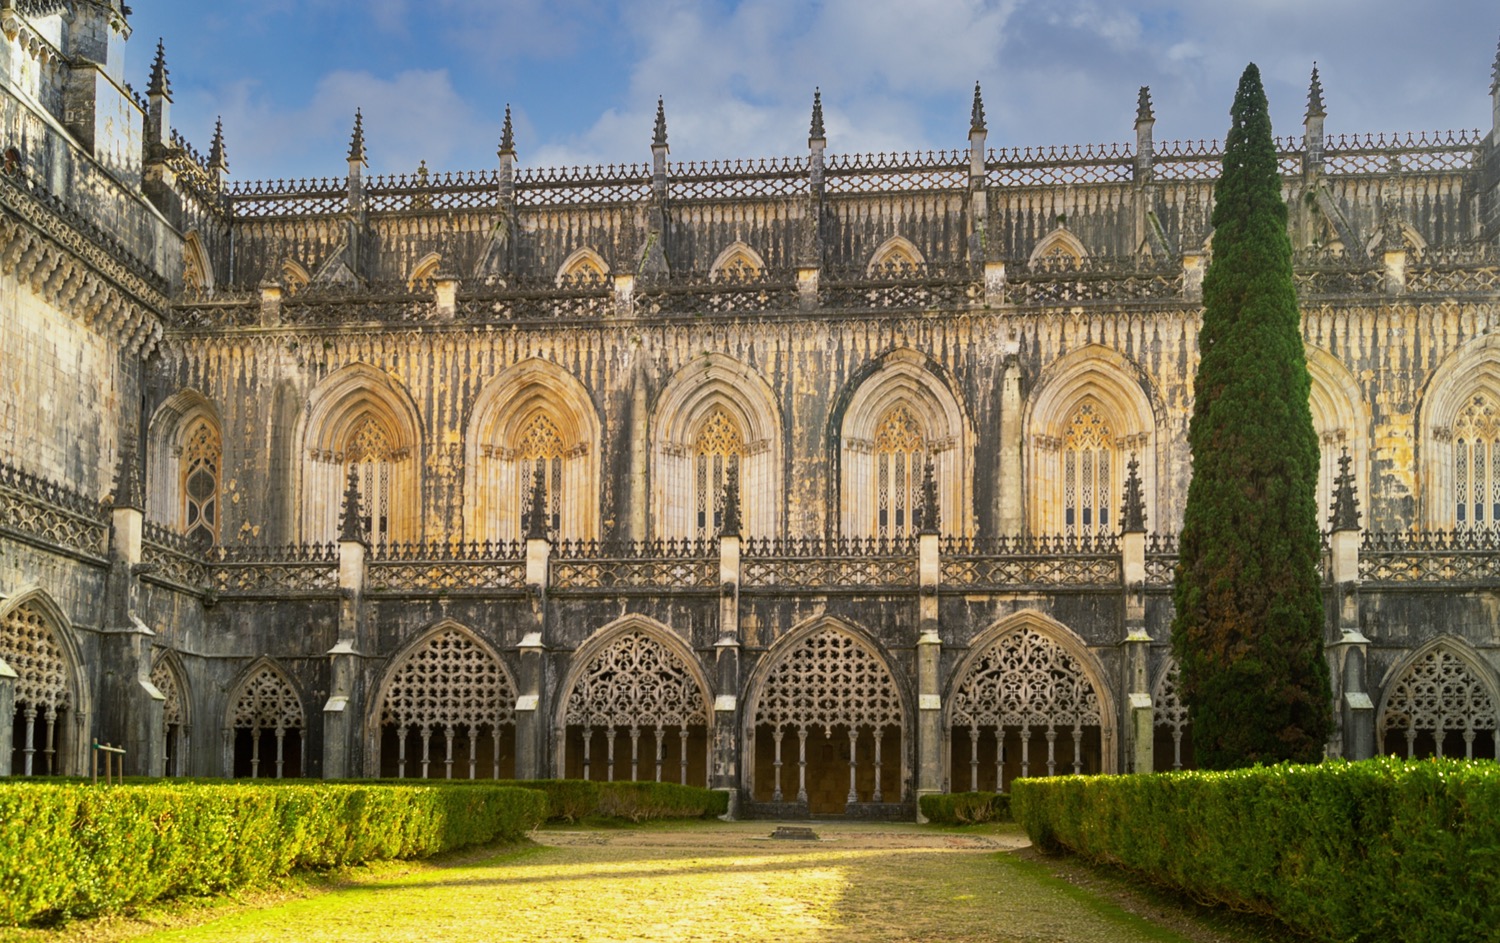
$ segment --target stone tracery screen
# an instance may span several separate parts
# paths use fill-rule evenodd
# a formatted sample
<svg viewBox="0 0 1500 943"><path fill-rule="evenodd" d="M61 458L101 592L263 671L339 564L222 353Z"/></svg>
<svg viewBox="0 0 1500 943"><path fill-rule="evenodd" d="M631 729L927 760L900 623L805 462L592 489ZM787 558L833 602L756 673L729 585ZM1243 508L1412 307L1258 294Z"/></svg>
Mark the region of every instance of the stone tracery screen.
<svg viewBox="0 0 1500 943"><path fill-rule="evenodd" d="M1387 753L1396 752L1391 743L1404 743L1405 756L1431 755L1444 756L1448 745L1456 748L1455 737L1462 742L1465 758L1474 758L1476 740L1481 733L1489 734L1491 754L1500 742L1500 729L1495 702L1483 681L1463 659L1449 649L1436 648L1408 668L1390 691L1379 726Z"/></svg>
<svg viewBox="0 0 1500 943"><path fill-rule="evenodd" d="M283 778L287 763L286 749L289 735L296 735L295 743L300 748L301 734L305 727L304 713L300 699L286 677L270 666L264 664L243 686L232 715L231 727L236 731L248 733L249 751L248 766L250 779L260 776L262 742L265 736L272 738L274 745L275 778Z"/></svg>
<svg viewBox="0 0 1500 943"><path fill-rule="evenodd" d="M428 779L432 766L431 749L434 735L442 737L445 778L453 778L456 744L465 747L469 779L478 777L481 746L489 747L491 762L487 771L499 779L503 749L502 735L514 729L516 692L501 664L465 633L450 628L434 635L402 663L392 677L381 705L381 725L395 730L398 750L396 776L407 776L409 736L414 732L420 740L420 777Z"/></svg>
<svg viewBox="0 0 1500 943"><path fill-rule="evenodd" d="M835 727L845 728L849 739L850 790L848 801L857 801L855 782L860 758L855 749L860 730L873 731L875 779L872 802L883 801L879 775L883 734L889 727L904 730L902 703L891 674L884 663L848 633L827 628L804 639L797 647L785 654L768 674L756 704L753 725L770 728L774 746L774 788L772 801L782 802L781 776L783 739L788 730L798 736L799 802L807 801L807 740L810 732L817 729L830 738Z"/></svg>
<svg viewBox="0 0 1500 943"><path fill-rule="evenodd" d="M1113 471L1118 464L1114 459L1114 442L1107 421L1093 404L1085 403L1074 414L1069 424L1063 446L1064 508L1065 533L1087 535L1111 533L1110 510L1115 489Z"/></svg>
<svg viewBox="0 0 1500 943"><path fill-rule="evenodd" d="M0 658L16 672L14 710L23 725L14 745L18 761L11 768L24 775L61 773L56 757L58 722L71 707L64 656L51 627L41 612L24 602L11 610L0 627ZM8 724L14 724L12 718L2 718Z"/></svg>
<svg viewBox="0 0 1500 943"><path fill-rule="evenodd" d="M631 747L631 780L639 779L640 743L642 732L652 733L656 781L662 781L667 734L676 736L680 783L688 783L688 741L694 729L707 731L708 707L704 694L682 658L650 635L639 631L621 635L589 661L566 699L565 726L582 728L583 778L590 778L593 763L592 746L595 730L605 731L607 777L614 779L616 738L622 734L629 736Z"/></svg>
<svg viewBox="0 0 1500 943"><path fill-rule="evenodd" d="M1452 433L1455 520L1458 526L1493 526L1500 522L1500 470L1496 464L1500 459L1500 412L1486 393L1475 393L1455 421Z"/></svg>
<svg viewBox="0 0 1500 943"><path fill-rule="evenodd" d="M912 535L916 531L914 515L921 502L921 484L926 447L920 424L908 406L901 404L888 412L878 425L874 445L876 468L877 507L876 536L883 538L894 538Z"/></svg>
<svg viewBox="0 0 1500 943"><path fill-rule="evenodd" d="M181 775L185 736L185 715L180 688L166 658L158 658L151 669L150 682L164 695L163 714L163 727L165 743L165 755L163 759L162 776Z"/></svg>
<svg viewBox="0 0 1500 943"><path fill-rule="evenodd" d="M716 539L722 527L723 495L730 468L737 470L746 450L740 427L725 409L716 406L701 427L695 445L693 463L693 537L702 540Z"/></svg>
<svg viewBox="0 0 1500 943"><path fill-rule="evenodd" d="M555 423L545 413L537 413L525 426L517 451L524 474L516 476L519 487L516 504L524 522L524 515L530 506L535 473L541 472L544 486L544 505L549 536L556 540L560 532L562 508L565 501L563 463L566 450Z"/></svg>
<svg viewBox="0 0 1500 943"><path fill-rule="evenodd" d="M1026 627L1006 634L975 659L952 702L952 728L967 731L970 750L971 789L979 790L981 738L993 738L996 791L1003 791L1007 740L1013 737L1019 742L1019 768L1021 777L1030 776L1030 747L1034 734L1040 732L1045 738L1047 750L1047 776L1057 773L1056 741L1059 730L1071 733L1073 773L1082 773L1085 734L1101 727L1099 698L1078 660L1056 641L1033 628Z"/></svg>
<svg viewBox="0 0 1500 943"><path fill-rule="evenodd" d="M1170 768L1176 770L1183 769L1183 743L1189 724L1188 711L1179 694L1180 665L1174 660L1158 683L1154 699L1154 727L1169 733L1173 744L1173 760Z"/></svg>

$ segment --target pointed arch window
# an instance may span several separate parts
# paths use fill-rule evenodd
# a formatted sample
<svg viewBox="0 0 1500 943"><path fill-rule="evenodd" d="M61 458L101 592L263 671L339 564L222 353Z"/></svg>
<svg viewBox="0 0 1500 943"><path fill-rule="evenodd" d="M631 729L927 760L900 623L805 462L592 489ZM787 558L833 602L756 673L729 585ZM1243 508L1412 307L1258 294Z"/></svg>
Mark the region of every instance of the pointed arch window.
<svg viewBox="0 0 1500 943"><path fill-rule="evenodd" d="M345 452L346 464L354 468L361 498L361 513L365 532L371 542L379 544L390 540L392 476L392 466L398 457L387 433L372 416L366 416L358 422L352 431Z"/></svg>
<svg viewBox="0 0 1500 943"><path fill-rule="evenodd" d="M740 463L745 453L743 435L733 417L723 407L714 407L701 427L695 442L693 472L694 476L693 537L702 540L716 538L722 527L723 494L731 468L738 477Z"/></svg>
<svg viewBox="0 0 1500 943"><path fill-rule="evenodd" d="M920 503L921 475L927 452L927 444L918 420L906 404L900 404L887 412L878 424L874 444L876 467L877 510L876 535L882 538L902 537L914 533L914 512Z"/></svg>
<svg viewBox="0 0 1500 943"><path fill-rule="evenodd" d="M534 475L541 474L544 484L544 503L549 536L555 538L559 533L564 496L564 476L563 471L565 448L562 438L553 420L544 413L538 413L530 419L524 428L518 450L520 462L527 474L519 476L518 507L524 510L530 506Z"/></svg>
<svg viewBox="0 0 1500 943"><path fill-rule="evenodd" d="M1114 477L1119 466L1114 439L1106 419L1093 403L1084 403L1073 415L1066 430L1063 446L1064 525L1066 534L1090 536L1109 533L1114 524L1111 513L1113 498L1116 488Z"/></svg>
<svg viewBox="0 0 1500 943"><path fill-rule="evenodd" d="M1454 424L1452 437L1455 498L1455 520L1458 526L1494 526L1500 519L1500 470L1495 466L1500 457L1500 414L1494 401L1485 393L1475 393Z"/></svg>
<svg viewBox="0 0 1500 943"><path fill-rule="evenodd" d="M219 503L222 442L217 428L205 419L199 418L190 426L184 442L181 458L181 486L183 531L190 539L208 545L217 544L219 535Z"/></svg>

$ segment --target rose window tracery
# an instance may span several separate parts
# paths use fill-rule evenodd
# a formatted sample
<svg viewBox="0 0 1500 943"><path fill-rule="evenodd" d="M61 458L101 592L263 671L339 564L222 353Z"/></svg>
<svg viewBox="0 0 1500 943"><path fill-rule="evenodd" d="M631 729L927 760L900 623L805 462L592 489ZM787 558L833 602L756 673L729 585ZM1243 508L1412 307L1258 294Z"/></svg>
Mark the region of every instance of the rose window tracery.
<svg viewBox="0 0 1500 943"><path fill-rule="evenodd" d="M639 779L639 748L642 731L654 733L656 781L662 781L666 736L669 732L677 736L680 781L685 784L688 776L687 745L691 728L706 728L708 716L705 696L682 658L659 641L642 632L632 632L618 637L587 664L566 700L565 725L583 728L584 779L591 775L593 733L597 728L606 731L608 776L612 779L615 765L614 746L618 732L629 735L631 743L631 779Z"/></svg>
<svg viewBox="0 0 1500 943"><path fill-rule="evenodd" d="M987 733L996 737L996 791L1003 789L1006 732L1019 732L1021 777L1030 775L1030 742L1034 731L1044 733L1047 745L1047 774L1056 773L1056 738L1059 730L1072 733L1073 773L1082 773L1082 745L1084 730L1101 726L1099 698L1078 660L1053 639L1030 627L1006 634L976 659L953 700L952 725L968 729L971 748L971 779L977 783L980 736Z"/></svg>
<svg viewBox="0 0 1500 943"><path fill-rule="evenodd" d="M301 733L305 726L302 704L291 684L281 673L268 665L263 665L251 677L242 688L232 715L231 727L235 730L248 732L250 745L250 777L257 778L259 774L262 733L269 733L274 737L276 778L282 778L285 767L285 744L288 733Z"/></svg>
<svg viewBox="0 0 1500 943"><path fill-rule="evenodd" d="M824 737L831 737L835 727L845 728L849 739L850 788L849 801L856 801L856 771L860 758L855 748L860 730L873 731L874 769L880 771L883 734L888 727L903 728L902 704L892 676L882 661L847 633L828 628L805 639L777 663L767 677L756 705L754 725L770 727L774 748L775 787L772 801L782 801L781 779L783 738L788 731L798 736L799 801L806 802L807 737L810 731L820 730ZM882 802L880 779L877 771L872 801Z"/></svg>
<svg viewBox="0 0 1500 943"><path fill-rule="evenodd" d="M57 749L57 721L70 706L66 664L61 647L42 613L26 602L8 612L0 629L0 657L17 675L14 685L14 712L22 721L22 731L14 746L21 759L16 768L24 775L51 774L58 771L55 761Z"/></svg>
<svg viewBox="0 0 1500 943"><path fill-rule="evenodd" d="M1444 648L1436 648L1408 668L1391 690L1380 725L1383 736L1395 735L1404 738L1406 757L1415 756L1418 736L1424 734L1431 737L1435 755L1444 756L1444 742L1450 733L1461 735L1466 757L1472 759L1475 739L1482 731L1500 740L1496 706L1488 688L1467 662L1455 653Z"/></svg>
<svg viewBox="0 0 1500 943"><path fill-rule="evenodd" d="M430 750L434 733L440 735L445 745L445 776L452 779L455 741L460 735L467 739L469 778L477 778L480 737L489 738L493 760L493 778L499 778L501 728L515 723L516 692L499 662L465 633L450 628L434 635L400 665L391 678L381 709L381 723L396 729L398 747L397 776L406 777L408 734L414 731L419 735L421 776L428 778L431 762Z"/></svg>

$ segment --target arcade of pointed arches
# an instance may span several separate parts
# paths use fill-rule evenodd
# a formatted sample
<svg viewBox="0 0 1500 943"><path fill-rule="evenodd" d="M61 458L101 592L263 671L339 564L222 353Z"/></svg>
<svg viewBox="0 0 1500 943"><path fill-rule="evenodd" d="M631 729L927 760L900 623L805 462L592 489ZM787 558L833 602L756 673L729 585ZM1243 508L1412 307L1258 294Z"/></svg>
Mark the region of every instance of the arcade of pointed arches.
<svg viewBox="0 0 1500 943"><path fill-rule="evenodd" d="M1469 647L1457 639L1441 638L1428 643L1394 668L1387 677L1376 726L1379 751L1408 758L1429 756L1494 759L1500 752L1500 699L1492 673Z"/></svg>
<svg viewBox="0 0 1500 943"><path fill-rule="evenodd" d="M15 673L11 716L0 719L11 728L11 755L7 758L12 775L81 775L85 769L84 729L89 715L85 691L79 683L79 659L65 628L69 624L52 599L39 590L27 590L9 598L0 597L0 662Z"/></svg>

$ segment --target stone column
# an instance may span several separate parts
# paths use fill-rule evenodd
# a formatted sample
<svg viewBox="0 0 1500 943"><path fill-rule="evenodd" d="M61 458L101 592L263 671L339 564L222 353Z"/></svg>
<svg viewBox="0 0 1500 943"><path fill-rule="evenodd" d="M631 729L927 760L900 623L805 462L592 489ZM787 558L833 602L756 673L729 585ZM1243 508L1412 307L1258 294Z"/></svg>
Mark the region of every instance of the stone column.
<svg viewBox="0 0 1500 943"><path fill-rule="evenodd" d="M738 596L741 579L741 555L742 547L738 471L731 465L724 489L723 525L719 540L720 585L719 612L719 636L715 646L715 697L710 788L728 793L729 800L728 819L738 818L740 773L742 760L738 698L741 683L740 670L742 639L739 622Z"/></svg>
<svg viewBox="0 0 1500 943"><path fill-rule="evenodd" d="M932 459L930 455L925 463L922 486L922 519L918 537L918 636L916 648L918 692L918 718L916 734L916 796L918 803L917 819L921 822L920 797L944 790L942 706L939 671L942 646L939 631L939 608L938 589L941 579L939 506Z"/></svg>
<svg viewBox="0 0 1500 943"><path fill-rule="evenodd" d="M544 672L545 649L541 632L532 632L523 637L519 646L520 666L516 707L516 742L515 775L518 780L546 779L544 759L546 752L543 740L547 726L543 714L541 699ZM560 778L564 773L561 764L563 758L560 754L556 759L559 765L554 774Z"/></svg>
<svg viewBox="0 0 1500 943"><path fill-rule="evenodd" d="M1330 537L1330 582L1332 590L1336 640L1325 647L1329 663L1339 729L1335 745L1345 758L1355 760L1373 758L1377 747L1373 704L1367 687L1367 656L1369 641L1360 631L1359 553L1362 536L1350 456L1346 448L1339 459L1340 471L1335 483L1332 519L1333 531Z"/></svg>
<svg viewBox="0 0 1500 943"><path fill-rule="evenodd" d="M1024 532L1023 504L1024 484L1022 478L1022 422L1021 365L1016 353L1007 353L1001 373L999 483L996 492L996 525L998 534L1010 536L1019 535Z"/></svg>
<svg viewBox="0 0 1500 943"><path fill-rule="evenodd" d="M1145 626L1144 594L1146 582L1145 554L1146 538L1144 500L1138 460L1132 454L1129 463L1122 504L1121 560L1124 620L1124 686L1127 696L1125 725L1126 767L1130 772L1150 772L1154 770L1154 710L1152 701L1149 668L1149 653L1152 640Z"/></svg>
<svg viewBox="0 0 1500 943"><path fill-rule="evenodd" d="M12 762L14 727L14 698L18 675L0 658L0 779L12 775Z"/></svg>
<svg viewBox="0 0 1500 943"><path fill-rule="evenodd" d="M339 552L339 578L340 608L337 643L326 653L330 661L329 696L323 708L323 737L322 776L328 779L353 778L362 770L369 775L378 775L375 764L378 730L368 738L360 736L364 712L360 668L361 650L367 642L363 637L363 594L365 590L368 548L365 542L359 512L360 499L356 469L350 466L343 500Z"/></svg>

